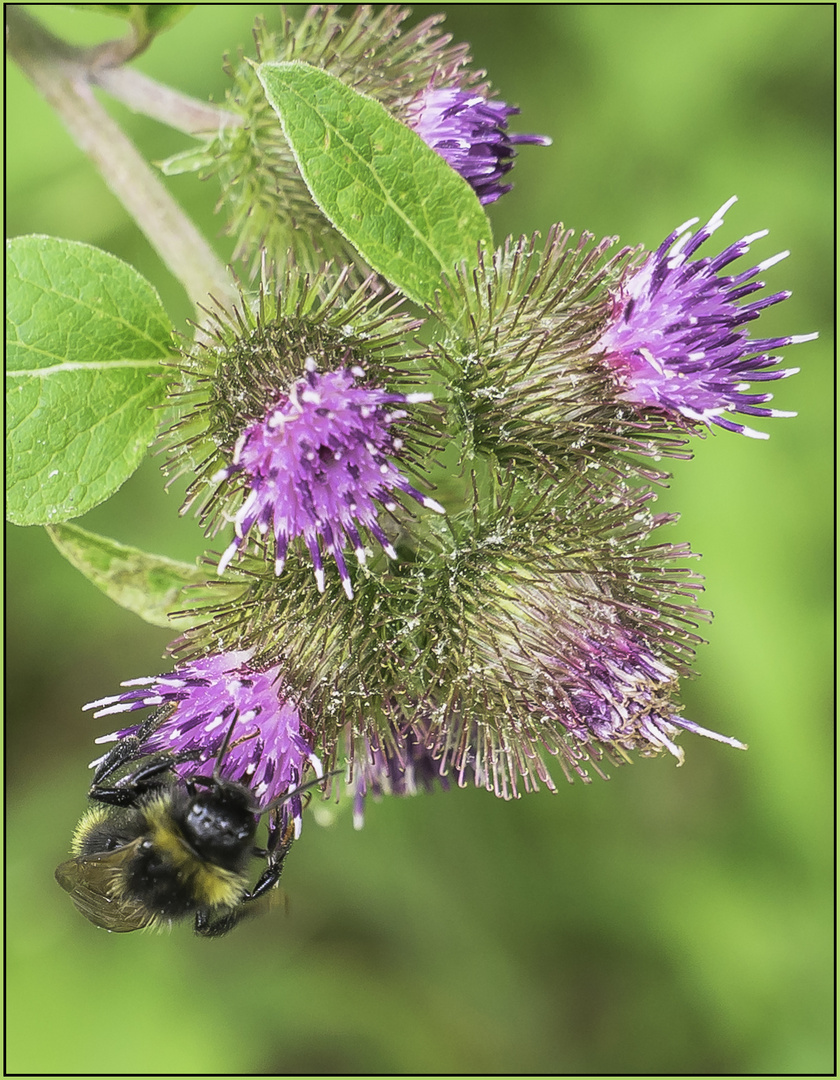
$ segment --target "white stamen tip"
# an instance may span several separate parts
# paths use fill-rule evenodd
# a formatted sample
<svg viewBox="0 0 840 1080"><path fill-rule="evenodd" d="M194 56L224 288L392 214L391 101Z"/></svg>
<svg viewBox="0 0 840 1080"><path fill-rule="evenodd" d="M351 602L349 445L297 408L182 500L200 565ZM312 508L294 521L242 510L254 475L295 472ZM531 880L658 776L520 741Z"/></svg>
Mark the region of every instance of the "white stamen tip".
<svg viewBox="0 0 840 1080"><path fill-rule="evenodd" d="M734 203L738 201L737 196L733 195L717 212L713 217L716 218L722 218Z"/></svg>
<svg viewBox="0 0 840 1080"><path fill-rule="evenodd" d="M351 583L349 578L342 578L342 585L345 593L348 599L352 600L354 595Z"/></svg>
<svg viewBox="0 0 840 1080"><path fill-rule="evenodd" d="M424 497L423 501L423 505L427 508L444 515L446 512L444 507L435 500L429 497Z"/></svg>
<svg viewBox="0 0 840 1080"><path fill-rule="evenodd" d="M323 568L316 568L315 573L316 583L318 591L323 594L325 590L325 574Z"/></svg>
<svg viewBox="0 0 840 1080"><path fill-rule="evenodd" d="M784 251L759 263L755 269L757 273L761 273L789 256L790 252L788 251Z"/></svg>
<svg viewBox="0 0 840 1080"><path fill-rule="evenodd" d="M414 404L433 401L435 396L431 393L425 392L418 392L416 393L412 393L405 396L406 403L410 404Z"/></svg>
<svg viewBox="0 0 840 1080"><path fill-rule="evenodd" d="M700 219L697 217L688 220L678 227L675 231L678 235L684 233L688 229L698 223Z"/></svg>
<svg viewBox="0 0 840 1080"><path fill-rule="evenodd" d="M236 553L237 549L237 544L233 543L226 550L220 559L217 571L217 576L222 576Z"/></svg>

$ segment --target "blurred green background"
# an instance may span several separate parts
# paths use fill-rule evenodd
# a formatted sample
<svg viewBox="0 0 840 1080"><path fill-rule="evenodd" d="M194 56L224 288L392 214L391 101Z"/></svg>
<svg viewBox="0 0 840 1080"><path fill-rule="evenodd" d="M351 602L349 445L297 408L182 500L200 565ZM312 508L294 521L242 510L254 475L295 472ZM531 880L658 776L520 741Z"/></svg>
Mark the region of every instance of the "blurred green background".
<svg viewBox="0 0 840 1080"><path fill-rule="evenodd" d="M687 217L707 218L732 194L739 195L714 248L767 226L771 235L752 249L757 261L789 248L792 256L766 274L770 289L792 288L794 297L761 317L760 336L820 331L820 340L788 350L802 374L776 386L778 408L799 410L799 419L768 421L769 443L724 434L697 442L695 461L679 465L660 506L683 514L668 538L691 541L708 581L704 601L717 615L684 696L688 717L750 743L748 754L686 735L684 768L666 757L613 771L612 779L503 803L483 791L464 790L372 804L359 834L345 814L323 828L310 816L284 877L292 914L257 920L216 943L194 939L187 925L165 935L109 935L85 923L52 879L84 802L99 724L80 712L82 703L116 691L119 681L167 669L161 657L170 636L115 607L60 558L43 530L10 528L8 541L7 1066L10 1072L109 1073L545 1072L554 1073L827 1073L833 1068L832 926L831 477L832 418L833 10L831 5L498 5L416 6L412 22L443 9L455 40L467 40L503 98L523 109L513 128L552 135L551 149L522 148L511 193L490 209L496 237L547 229L554 222L653 246ZM94 243L134 264L158 289L179 326L189 313L185 297L31 85L10 65L7 92L8 234L47 233ZM223 99L222 53L250 46L250 25L259 11L278 24L277 7L200 4L135 63L139 69L195 95ZM205 546L194 520L178 518L179 494L164 494L156 460L150 460L111 501L81 520L87 527L174 557L192 560ZM89 44L120 33L115 19L35 4L31 11L70 40ZM229 257L211 185L178 176L169 188ZM109 103L148 158L159 160L187 146L188 139Z"/></svg>

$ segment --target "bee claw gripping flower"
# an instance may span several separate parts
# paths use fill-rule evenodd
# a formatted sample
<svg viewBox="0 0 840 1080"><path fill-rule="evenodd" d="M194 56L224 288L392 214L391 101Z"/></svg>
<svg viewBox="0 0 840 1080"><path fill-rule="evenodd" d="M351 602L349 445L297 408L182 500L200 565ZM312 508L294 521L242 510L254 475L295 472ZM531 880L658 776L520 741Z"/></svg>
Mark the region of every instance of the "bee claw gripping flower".
<svg viewBox="0 0 840 1080"><path fill-rule="evenodd" d="M614 314L598 344L621 389L620 398L638 407L659 409L670 415L760 438L768 436L724 415L730 413L761 417L796 415L765 407L773 395L748 393L748 382L782 379L797 373L797 368L772 370L779 361L770 351L816 338L813 334L751 340L744 325L791 294L783 291L739 306L736 302L764 287L755 277L789 254L785 251L733 277L720 271L748 252L753 241L766 235L765 230L740 239L714 257L690 258L723 223L724 215L736 200L733 196L695 235L688 231L699 219L692 219L680 226L630 275L614 297Z"/></svg>
<svg viewBox="0 0 840 1080"><path fill-rule="evenodd" d="M401 394L354 385L365 373L359 365L321 374L311 356L305 362L305 377L294 383L286 397L268 411L264 419L246 428L235 447L232 463L213 478L222 481L242 471L251 489L235 518L235 538L223 554L217 571L221 574L245 542L254 524L262 534L272 530L276 542L275 573L282 573L290 540L302 535L312 558L319 592L324 592L325 580L319 537L336 563L346 596L354 596L343 552L349 540L361 565L367 558L359 527L371 532L389 558L396 559L396 552L377 521L377 503L393 511L397 492L404 493L427 508L443 514L443 507L414 488L387 457L400 447L400 441L388 431L391 425L408 414L399 406L432 400L429 393Z"/></svg>

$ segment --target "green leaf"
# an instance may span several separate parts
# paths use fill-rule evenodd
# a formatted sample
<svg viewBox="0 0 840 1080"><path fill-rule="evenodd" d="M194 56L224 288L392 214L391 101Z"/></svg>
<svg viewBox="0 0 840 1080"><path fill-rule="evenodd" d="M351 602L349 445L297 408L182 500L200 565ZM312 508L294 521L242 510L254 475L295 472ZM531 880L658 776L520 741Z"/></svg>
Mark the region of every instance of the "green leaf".
<svg viewBox="0 0 840 1080"><path fill-rule="evenodd" d="M182 630L205 620L205 616L196 614L188 617L173 618L171 614L192 606L194 601L185 588L208 581L208 571L199 567L142 551L70 524L47 526L47 532L62 555L98 588L118 604L154 625ZM233 599L246 586L220 582L214 592L214 599Z"/></svg>
<svg viewBox="0 0 840 1080"><path fill-rule="evenodd" d="M189 12L194 5L178 4L72 4L67 6L79 9L94 11L117 16L131 21L135 27L140 39L145 40L168 28Z"/></svg>
<svg viewBox="0 0 840 1080"><path fill-rule="evenodd" d="M6 451L8 519L18 525L49 524L76 517L108 498L136 470L155 434L158 414L151 408L162 400L166 387L161 362L170 355L171 326L156 291L138 272L114 256L85 244L41 236L27 236L7 242L7 428Z"/></svg>
<svg viewBox="0 0 840 1080"><path fill-rule="evenodd" d="M476 265L479 244L493 247L488 219L470 185L414 132L392 116L380 103L359 93L328 73L300 62L267 62L256 68L270 103L277 113L304 180L319 208L376 271L420 305L432 304L443 274L449 275L464 260L469 267Z"/></svg>

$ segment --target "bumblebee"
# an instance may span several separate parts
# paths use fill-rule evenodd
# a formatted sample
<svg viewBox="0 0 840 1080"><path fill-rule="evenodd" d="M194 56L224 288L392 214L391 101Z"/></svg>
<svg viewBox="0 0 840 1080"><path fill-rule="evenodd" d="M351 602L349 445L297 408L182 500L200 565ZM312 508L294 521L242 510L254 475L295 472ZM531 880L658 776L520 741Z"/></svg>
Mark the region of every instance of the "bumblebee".
<svg viewBox="0 0 840 1080"><path fill-rule="evenodd" d="M177 777L173 767L185 759L162 753L109 786L103 783L125 762L127 748L118 744L98 767L89 796L95 803L79 821L71 846L74 857L60 864L54 876L69 894L78 910L95 925L113 932L128 932L147 927L161 927L192 916L196 935L215 938L231 931L242 919L266 910L278 898L274 891L294 837L294 822L270 831L268 849L253 846L260 818L323 781L320 777L289 791L261 809L248 787L220 776L220 765L236 721L235 716L211 776L194 775L184 780ZM266 866L253 888L249 888L249 862L254 856L266 859Z"/></svg>

